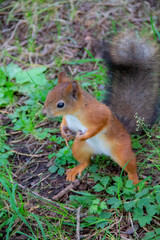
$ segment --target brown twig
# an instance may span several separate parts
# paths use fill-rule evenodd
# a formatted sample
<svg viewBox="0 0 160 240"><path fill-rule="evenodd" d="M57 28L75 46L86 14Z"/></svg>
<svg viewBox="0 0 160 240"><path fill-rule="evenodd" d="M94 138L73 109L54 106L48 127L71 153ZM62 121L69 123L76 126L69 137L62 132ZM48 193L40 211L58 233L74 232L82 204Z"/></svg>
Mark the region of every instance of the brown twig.
<svg viewBox="0 0 160 240"><path fill-rule="evenodd" d="M129 211L129 217L132 229L133 229L133 232L137 237L138 235L135 228L132 220L131 213Z"/></svg>
<svg viewBox="0 0 160 240"><path fill-rule="evenodd" d="M47 120L48 121L44 121L36 125L35 128L38 128L43 127L49 124L49 121Z"/></svg>
<svg viewBox="0 0 160 240"><path fill-rule="evenodd" d="M30 187L33 188L37 185L41 183L41 182L45 180L51 176L51 174L49 174L43 178L39 181Z"/></svg>
<svg viewBox="0 0 160 240"><path fill-rule="evenodd" d="M7 135L16 135L23 132L21 131L23 130L17 130L19 131L11 132Z"/></svg>
<svg viewBox="0 0 160 240"><path fill-rule="evenodd" d="M31 157L35 157L39 158L37 157L47 156L48 154L49 153L45 154L37 154L39 155L33 154L34 155L25 153L18 152L14 150L10 150L13 152L19 155Z"/></svg>
<svg viewBox="0 0 160 240"><path fill-rule="evenodd" d="M25 136L19 139L10 141L10 144L14 144L22 141L28 137L26 134ZM17 134L18 134L18 133L17 132ZM9 134L8 133L8 135L9 135Z"/></svg>
<svg viewBox="0 0 160 240"><path fill-rule="evenodd" d="M64 138L67 146L69 148L68 142L67 139Z"/></svg>
<svg viewBox="0 0 160 240"><path fill-rule="evenodd" d="M76 179L76 180L65 188L52 198L52 200L57 200L62 197L62 196L66 194L74 188L78 186L79 184L80 186L80 180Z"/></svg>
<svg viewBox="0 0 160 240"><path fill-rule="evenodd" d="M9 112L5 110L0 110L0 113L7 114L9 114Z"/></svg>
<svg viewBox="0 0 160 240"><path fill-rule="evenodd" d="M85 59L88 53L86 52L90 50L91 46L91 37L89 36L88 35L85 39L87 43L86 50L88 50L84 52L82 58L83 59Z"/></svg>
<svg viewBox="0 0 160 240"><path fill-rule="evenodd" d="M160 225L160 223L154 219L151 220L154 221L159 227Z"/></svg>

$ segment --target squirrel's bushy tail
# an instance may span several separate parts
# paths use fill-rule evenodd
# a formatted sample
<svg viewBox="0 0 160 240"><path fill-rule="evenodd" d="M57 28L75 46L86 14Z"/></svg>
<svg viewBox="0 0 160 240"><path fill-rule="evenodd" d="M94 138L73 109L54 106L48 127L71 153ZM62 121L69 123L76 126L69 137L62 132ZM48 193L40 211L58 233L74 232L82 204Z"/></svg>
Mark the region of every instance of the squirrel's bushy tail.
<svg viewBox="0 0 160 240"><path fill-rule="evenodd" d="M120 34L116 37L115 37L110 45L107 44L104 53L103 51L103 56L108 66L109 70L109 77L111 77L111 86L107 90L107 94L105 102L108 106L109 105L112 111L115 115L122 123L124 125L128 132L135 132L137 127L137 118L134 116L138 116L138 118L143 119L145 124L152 125L158 117L160 113L159 107L160 105L159 101L160 73L160 55L158 47L154 44L150 43L150 44L144 39L140 38L133 33L126 32Z"/></svg>

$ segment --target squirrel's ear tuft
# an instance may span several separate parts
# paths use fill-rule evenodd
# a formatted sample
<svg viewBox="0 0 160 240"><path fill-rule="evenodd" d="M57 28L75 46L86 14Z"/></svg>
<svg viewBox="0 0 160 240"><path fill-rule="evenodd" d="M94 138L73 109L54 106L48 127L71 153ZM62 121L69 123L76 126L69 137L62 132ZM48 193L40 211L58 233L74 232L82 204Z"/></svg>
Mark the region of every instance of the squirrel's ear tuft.
<svg viewBox="0 0 160 240"><path fill-rule="evenodd" d="M70 80L67 76L65 72L61 72L60 74L59 72L58 79L58 84L64 83L65 82L69 82Z"/></svg>
<svg viewBox="0 0 160 240"><path fill-rule="evenodd" d="M80 87L77 82L78 81L71 81L68 86L66 90L68 91L66 92L70 92L70 97L71 95L74 99L78 100L81 94Z"/></svg>

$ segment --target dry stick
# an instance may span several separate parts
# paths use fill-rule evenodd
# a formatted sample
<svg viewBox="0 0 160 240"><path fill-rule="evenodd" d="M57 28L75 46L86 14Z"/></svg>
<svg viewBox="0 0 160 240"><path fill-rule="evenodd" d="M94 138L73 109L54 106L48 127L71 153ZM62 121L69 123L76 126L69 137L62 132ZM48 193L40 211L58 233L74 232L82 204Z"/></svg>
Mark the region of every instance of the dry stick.
<svg viewBox="0 0 160 240"><path fill-rule="evenodd" d="M0 113L7 114L8 114L10 113L5 110L0 110Z"/></svg>
<svg viewBox="0 0 160 240"><path fill-rule="evenodd" d="M13 26L7 29L2 30L1 32L2 34L10 31L13 30L15 26L13 24Z"/></svg>
<svg viewBox="0 0 160 240"><path fill-rule="evenodd" d="M64 138L67 146L69 148L68 142L66 138Z"/></svg>
<svg viewBox="0 0 160 240"><path fill-rule="evenodd" d="M24 163L22 167L18 169L18 173L27 166L27 165L32 163L34 161L31 161L32 158L37 157L48 156L47 152L46 154L40 154L36 155L37 152L42 148L44 148L42 147L46 144L45 143L43 144L42 145L35 153L36 154L31 155L33 154L25 154L25 156L27 156L31 157L25 164ZM20 153L20 155L24 155L22 154ZM17 153L19 154L18 151Z"/></svg>
<svg viewBox="0 0 160 240"><path fill-rule="evenodd" d="M35 162L36 166L32 171L31 169L30 173L31 175L35 173L34 172L39 168L39 164L42 163L37 161ZM38 173L38 178L42 173L42 171L39 175Z"/></svg>
<svg viewBox="0 0 160 240"><path fill-rule="evenodd" d="M75 187L76 187L82 182L80 181L84 181L82 180L87 176L87 172L82 178L81 180L77 179L72 183L60 192L51 199L55 200L59 200L57 199L61 197L64 195L74 188Z"/></svg>
<svg viewBox="0 0 160 240"><path fill-rule="evenodd" d="M86 40L87 44L86 49L87 51L84 52L82 58L83 59L85 59L88 53L86 52L90 50L91 46L91 37L87 36L85 40Z"/></svg>
<svg viewBox="0 0 160 240"><path fill-rule="evenodd" d="M77 220L76 233L76 239L79 240L80 240L80 211L82 207L81 205L79 208L78 206L77 213Z"/></svg>
<svg viewBox="0 0 160 240"><path fill-rule="evenodd" d="M46 156L49 154L37 154L39 155L33 154L34 155L25 153L18 152L14 150L10 150L13 152L19 155L31 157L37 157L35 158L39 157Z"/></svg>
<svg viewBox="0 0 160 240"><path fill-rule="evenodd" d="M35 154L41 150L45 145L48 141L49 140L46 141L39 147L35 153ZM48 154L39 154L37 155L44 156L48 156ZM28 160L31 161L34 156L34 154L30 156L32 157Z"/></svg>
<svg viewBox="0 0 160 240"><path fill-rule="evenodd" d="M132 220L131 213L129 211L129 217L131 224L131 226L135 235L138 236L138 235L136 231Z"/></svg>
<svg viewBox="0 0 160 240"><path fill-rule="evenodd" d="M128 240L129 240L129 239L123 236L121 236L121 239Z"/></svg>
<svg viewBox="0 0 160 240"><path fill-rule="evenodd" d="M31 176L26 179L25 179L22 181L20 182L24 183L37 176L38 175L33 175ZM13 173L12 172L12 174L13 174ZM18 178L18 177L17 176L17 178Z"/></svg>
<svg viewBox="0 0 160 240"><path fill-rule="evenodd" d="M10 46L5 49L9 52L14 51L18 49L18 47L14 46Z"/></svg>
<svg viewBox="0 0 160 240"><path fill-rule="evenodd" d="M12 144L14 144L22 141L28 137L26 134L25 136L17 140L13 140L9 142ZM9 134L8 133L8 135L9 135Z"/></svg>
<svg viewBox="0 0 160 240"><path fill-rule="evenodd" d="M46 121L42 122L36 125L35 128L44 127L42 126L48 125L49 121Z"/></svg>
<svg viewBox="0 0 160 240"><path fill-rule="evenodd" d="M15 132L11 132L7 135L15 135L23 132L21 131L23 130L19 130Z"/></svg>
<svg viewBox="0 0 160 240"><path fill-rule="evenodd" d="M76 179L76 180L65 188L52 198L52 200L57 200L62 197L62 196L66 194L74 188L78 186L79 184L80 186L80 180Z"/></svg>
<svg viewBox="0 0 160 240"><path fill-rule="evenodd" d="M73 69L72 70L70 66L68 66L69 72L70 70L71 75L75 75L77 71L77 67L73 67L75 68Z"/></svg>
<svg viewBox="0 0 160 240"><path fill-rule="evenodd" d="M125 4L122 3L114 4L112 2L108 3L110 2L106 3L102 2L104 3L97 3L96 6L102 6L115 7L124 7Z"/></svg>
<svg viewBox="0 0 160 240"><path fill-rule="evenodd" d="M160 225L160 223L154 219L151 220L154 221L159 227Z"/></svg>
<svg viewBox="0 0 160 240"><path fill-rule="evenodd" d="M33 185L32 184L31 189L35 187L35 186L39 184L43 181L47 179L47 178L51 176L51 174L50 174L46 176L39 181Z"/></svg>

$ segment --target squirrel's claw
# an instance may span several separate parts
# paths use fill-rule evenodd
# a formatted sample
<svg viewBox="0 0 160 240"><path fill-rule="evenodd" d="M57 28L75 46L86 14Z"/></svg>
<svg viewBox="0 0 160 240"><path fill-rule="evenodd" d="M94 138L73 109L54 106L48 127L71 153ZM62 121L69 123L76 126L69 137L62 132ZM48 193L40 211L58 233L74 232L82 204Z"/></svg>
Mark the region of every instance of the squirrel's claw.
<svg viewBox="0 0 160 240"><path fill-rule="evenodd" d="M86 162L88 163L85 162L81 163L81 164L77 166L72 169L68 169L66 172L67 177L66 180L69 181L74 181L77 175L78 175L79 173L80 177L83 171L89 164L90 163Z"/></svg>
<svg viewBox="0 0 160 240"><path fill-rule="evenodd" d="M68 169L66 172L67 177L66 180L69 181L75 181L75 179L78 174L81 175L82 171L78 168L80 167L78 166L76 167L75 167L72 169Z"/></svg>

